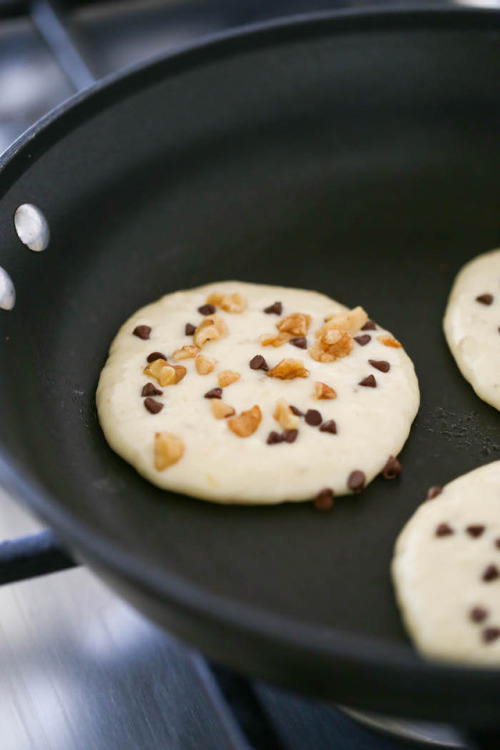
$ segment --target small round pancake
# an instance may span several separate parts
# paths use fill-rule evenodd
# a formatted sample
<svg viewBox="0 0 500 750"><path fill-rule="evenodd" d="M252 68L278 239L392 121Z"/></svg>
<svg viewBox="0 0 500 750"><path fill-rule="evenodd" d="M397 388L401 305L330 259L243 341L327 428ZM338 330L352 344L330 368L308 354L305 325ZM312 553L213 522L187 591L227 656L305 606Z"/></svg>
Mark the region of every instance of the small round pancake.
<svg viewBox="0 0 500 750"><path fill-rule="evenodd" d="M310 291L237 282L222 282L168 295L138 311L122 326L112 345L98 385L97 404L100 422L109 445L149 480L160 487L218 503L260 504L310 500L327 488L339 496L359 491L381 471L390 457L398 454L405 442L420 402L418 384L412 361L391 334L368 319L361 307L352 311L321 294Z"/></svg>
<svg viewBox="0 0 500 750"><path fill-rule="evenodd" d="M450 294L444 318L444 331L450 349L463 376L472 386L479 397L496 408L500 410L500 249L480 255L464 266L457 276Z"/></svg>
<svg viewBox="0 0 500 750"><path fill-rule="evenodd" d="M425 656L434 659L484 665L500 665L500 461L496 461L460 477L444 487L438 496L422 504L406 525L397 540L392 565L392 573L397 598L405 624L416 647Z"/></svg>

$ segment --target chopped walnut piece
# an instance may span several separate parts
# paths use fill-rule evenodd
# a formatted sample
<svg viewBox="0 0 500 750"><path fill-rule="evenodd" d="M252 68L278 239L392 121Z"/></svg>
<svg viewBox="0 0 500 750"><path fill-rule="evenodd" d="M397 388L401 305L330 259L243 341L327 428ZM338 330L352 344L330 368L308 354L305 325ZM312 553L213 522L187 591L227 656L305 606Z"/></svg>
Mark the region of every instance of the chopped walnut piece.
<svg viewBox="0 0 500 750"><path fill-rule="evenodd" d="M288 342L292 338L291 334L283 333L278 334L265 334L260 337L260 343L264 346L268 346L279 347L283 345Z"/></svg>
<svg viewBox="0 0 500 750"><path fill-rule="evenodd" d="M359 306L351 310L327 317L325 326L323 326L323 330L327 328L332 330L332 328L344 331L352 335L353 336L360 331L367 321L368 320L368 316L366 312L362 307ZM318 337L318 332L315 333Z"/></svg>
<svg viewBox="0 0 500 750"><path fill-rule="evenodd" d="M227 423L232 432L238 436L244 438L250 436L257 430L262 418L262 414L258 405L254 405L251 409L244 411L239 415L228 419Z"/></svg>
<svg viewBox="0 0 500 750"><path fill-rule="evenodd" d="M326 329L325 331L323 326L320 336L313 346L309 348L308 352L314 360L325 363L332 362L338 359L349 355L352 350L353 344L353 339L351 335L345 332L335 329Z"/></svg>
<svg viewBox="0 0 500 750"><path fill-rule="evenodd" d="M244 296L237 292L231 294L213 293L207 298L207 303L220 308L229 313L241 313L247 308L247 302Z"/></svg>
<svg viewBox="0 0 500 750"><path fill-rule="evenodd" d="M216 340L221 338L227 336L228 332L225 322L217 315L212 315L207 317L200 323L193 336L194 344L199 347L212 340Z"/></svg>
<svg viewBox="0 0 500 750"><path fill-rule="evenodd" d="M166 432L159 432L155 434L154 453L154 463L155 467L158 471L162 471L168 467L178 462L183 456L185 449L185 445L182 439L174 434Z"/></svg>
<svg viewBox="0 0 500 750"><path fill-rule="evenodd" d="M203 355L199 354L195 360L195 367L199 375L205 375L213 371L214 368L218 361L214 358L207 357Z"/></svg>
<svg viewBox="0 0 500 750"><path fill-rule="evenodd" d="M298 377L305 378L309 376L309 371L304 366L302 361L297 359L287 358L282 360L266 374L267 376L282 379L293 379Z"/></svg>
<svg viewBox="0 0 500 750"><path fill-rule="evenodd" d="M144 374L157 380L160 386L166 386L175 383L175 371L174 367L168 364L166 360L160 358L155 360L151 363L143 370Z"/></svg>
<svg viewBox="0 0 500 750"><path fill-rule="evenodd" d="M317 399L333 399L337 398L337 394L335 390L331 387L322 382L317 381L314 385L314 389L315 395Z"/></svg>
<svg viewBox="0 0 500 750"><path fill-rule="evenodd" d="M198 354L200 350L198 346L189 345L185 345L180 349L175 351L172 357L175 360L179 360L191 358L195 358Z"/></svg>
<svg viewBox="0 0 500 750"><path fill-rule="evenodd" d="M311 322L311 316L303 313L292 313L281 320L275 325L280 332L292 334L292 336L304 336L306 335Z"/></svg>
<svg viewBox="0 0 500 750"><path fill-rule="evenodd" d="M229 370L224 370L218 374L218 383L220 387L225 387L230 385L235 382L240 378L240 374L236 372Z"/></svg>
<svg viewBox="0 0 500 750"><path fill-rule="evenodd" d="M212 410L215 418L220 420L231 416L235 414L235 409L227 404L218 399L212 399L211 402Z"/></svg>
<svg viewBox="0 0 500 750"><path fill-rule="evenodd" d="M299 418L294 413L285 399L279 399L276 404L275 410L273 414L274 419L277 421L284 430L289 430L296 429L299 424Z"/></svg>
<svg viewBox="0 0 500 750"><path fill-rule="evenodd" d="M383 335L376 338L384 345L388 347L397 348L402 348L402 344L390 335Z"/></svg>
<svg viewBox="0 0 500 750"><path fill-rule="evenodd" d="M185 376L187 372L187 371L186 367L178 365L174 365L173 368L175 372L175 376L174 385L181 381Z"/></svg>

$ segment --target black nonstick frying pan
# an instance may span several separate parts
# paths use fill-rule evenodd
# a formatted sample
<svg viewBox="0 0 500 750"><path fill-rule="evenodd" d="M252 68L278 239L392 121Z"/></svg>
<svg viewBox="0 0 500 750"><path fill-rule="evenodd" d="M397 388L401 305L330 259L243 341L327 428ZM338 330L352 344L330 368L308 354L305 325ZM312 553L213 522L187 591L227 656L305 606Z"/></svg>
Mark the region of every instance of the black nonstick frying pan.
<svg viewBox="0 0 500 750"><path fill-rule="evenodd" d="M105 82L68 103L29 132L2 158L0 176L0 264L11 276L18 297L13 311L0 311L0 480L55 528L67 545L128 599L157 622L220 661L244 671L335 701L381 712L476 725L499 725L500 671L429 664L415 654L403 630L390 588L389 563L397 532L425 496L426 489L500 457L499 413L480 401L460 375L445 345L440 325L451 280L465 260L500 244L500 12L444 10L314 16L280 23L214 39ZM226 278L318 289L350 306L361 304L404 342L419 374L423 404L401 458L405 471L398 481L376 480L361 496L340 499L331 514L316 513L309 504L257 508L221 507L157 490L109 449L97 422L94 397L98 376L115 330L136 308L170 291ZM46 251L34 254L19 241L12 218L18 206L29 202L40 208L48 220L52 239Z"/></svg>

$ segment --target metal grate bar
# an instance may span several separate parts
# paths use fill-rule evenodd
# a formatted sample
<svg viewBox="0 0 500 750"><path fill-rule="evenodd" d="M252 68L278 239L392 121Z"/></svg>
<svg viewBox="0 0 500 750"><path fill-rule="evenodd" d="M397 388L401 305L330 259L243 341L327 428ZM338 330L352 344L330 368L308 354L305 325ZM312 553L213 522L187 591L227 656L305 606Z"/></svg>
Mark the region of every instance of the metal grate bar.
<svg viewBox="0 0 500 750"><path fill-rule="evenodd" d="M0 543L0 585L31 578L74 567L78 564L61 546L51 531L47 530L36 534Z"/></svg>

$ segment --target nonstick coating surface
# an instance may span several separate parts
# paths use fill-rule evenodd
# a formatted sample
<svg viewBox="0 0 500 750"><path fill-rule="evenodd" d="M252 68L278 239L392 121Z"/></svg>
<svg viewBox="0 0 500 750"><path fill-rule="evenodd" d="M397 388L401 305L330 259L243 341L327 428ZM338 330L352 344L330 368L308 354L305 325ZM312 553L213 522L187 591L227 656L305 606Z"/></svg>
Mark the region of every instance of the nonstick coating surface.
<svg viewBox="0 0 500 750"><path fill-rule="evenodd" d="M18 298L14 312L0 314L1 469L4 480L57 528L73 547L154 618L224 661L312 692L379 709L468 720L494 716L499 704L499 673L424 665L413 653L400 623L388 575L395 536L433 484L444 484L456 476L500 457L500 422L497 412L480 401L460 375L446 347L440 325L454 274L467 259L500 244L500 29L498 13L458 12L328 18L227 40L155 64L77 101L30 138L6 160L0 179L0 262L15 280ZM396 482L377 480L359 497L340 498L333 513L318 514L307 504L257 508L222 507L162 492L147 483L108 448L98 426L94 398L98 376L116 329L137 307L177 289L227 278L316 289L350 306L359 304L404 342L420 378L422 406L402 457L404 473ZM49 221L53 239L47 252L35 255L20 245L11 222L15 208L26 201L41 206Z"/></svg>

